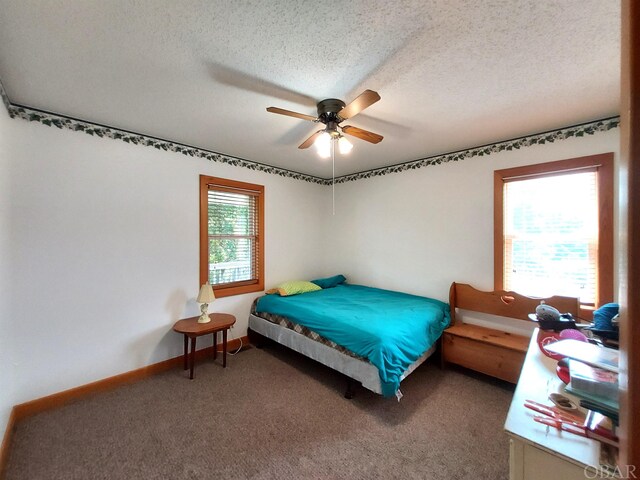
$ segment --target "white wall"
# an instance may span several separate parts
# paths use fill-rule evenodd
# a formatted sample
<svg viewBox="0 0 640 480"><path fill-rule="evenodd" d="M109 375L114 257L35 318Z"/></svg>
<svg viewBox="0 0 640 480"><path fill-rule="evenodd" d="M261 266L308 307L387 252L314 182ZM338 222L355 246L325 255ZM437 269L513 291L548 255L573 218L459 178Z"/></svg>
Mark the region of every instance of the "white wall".
<svg viewBox="0 0 640 480"><path fill-rule="evenodd" d="M336 214L327 225L327 264L346 275L349 281L433 297L447 301L449 286L454 281L469 283L484 290L493 290L493 170L613 151L617 163L619 148L619 128L603 133L479 157L343 184L336 186Z"/></svg>
<svg viewBox="0 0 640 480"><path fill-rule="evenodd" d="M199 313L194 298L198 290L198 174L204 174L263 184L266 188L266 287L284 280L344 273L350 281L446 299L451 281L465 281L487 290L493 287L493 170L497 169L610 151L618 152L619 130L392 175L336 185L336 216L331 216L331 188L111 140L8 118L4 108L0 111L0 309L0 433L12 405L127 371L182 354L181 338L170 330L174 320ZM210 310L234 313L239 320L230 337L245 335L250 303L259 293L216 300Z"/></svg>
<svg viewBox="0 0 640 480"><path fill-rule="evenodd" d="M12 287L8 313L3 311L2 319L11 322L8 342L15 347L8 361L2 361L2 393L8 380L14 394L2 406L2 419L7 415L7 405L20 403L180 355L182 351L182 338L170 329L175 320L200 313L194 300L199 288L199 173L265 185L266 245L266 286L288 279L316 277L322 274L322 223L326 187L177 154L19 120L3 120L0 126L4 137L1 180L11 185L11 191L3 189L0 214L2 258L10 251L9 279ZM209 310L232 313L238 318L230 338L245 335L250 305L258 293L218 299ZM208 337L200 346L211 345ZM8 266L2 265L3 276Z"/></svg>
<svg viewBox="0 0 640 480"><path fill-rule="evenodd" d="M0 442L4 432L4 427L8 420L11 408L15 402L15 390L14 373L11 367L13 344L12 334L21 323L12 319L10 312L10 300L12 296L10 234L10 210L11 184L9 180L9 158L8 154L9 138L8 126L11 121L4 106L0 104Z"/></svg>

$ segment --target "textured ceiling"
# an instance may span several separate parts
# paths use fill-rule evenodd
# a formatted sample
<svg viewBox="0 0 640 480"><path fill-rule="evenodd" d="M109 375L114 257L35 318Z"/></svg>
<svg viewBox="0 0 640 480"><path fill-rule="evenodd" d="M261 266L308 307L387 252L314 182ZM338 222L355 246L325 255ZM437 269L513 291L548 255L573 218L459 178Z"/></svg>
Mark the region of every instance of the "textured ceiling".
<svg viewBox="0 0 640 480"><path fill-rule="evenodd" d="M384 135L382 143L374 145L355 139L351 155L336 158L337 176L593 120L619 114L620 36L620 4L618 0L475 0L321 2L288 0L271 1L81 0L0 0L0 77L12 102L85 120L129 130L322 177L331 177L331 162L318 158L314 149L300 150L296 146L318 128L316 124L265 112L272 105L315 116L315 102L331 96L349 102L366 88L378 91L383 99L346 123Z"/></svg>

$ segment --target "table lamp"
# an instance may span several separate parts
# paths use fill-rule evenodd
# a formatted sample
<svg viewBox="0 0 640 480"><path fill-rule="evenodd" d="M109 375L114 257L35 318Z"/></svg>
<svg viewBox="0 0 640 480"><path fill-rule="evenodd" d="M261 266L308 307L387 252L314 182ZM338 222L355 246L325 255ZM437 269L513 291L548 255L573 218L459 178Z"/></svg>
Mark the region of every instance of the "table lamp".
<svg viewBox="0 0 640 480"><path fill-rule="evenodd" d="M215 296L211 285L207 283L207 284L202 285L199 293L196 300L199 303L201 303L201 314L198 319L198 323L208 323L210 319L207 312L209 303L211 303L215 300Z"/></svg>

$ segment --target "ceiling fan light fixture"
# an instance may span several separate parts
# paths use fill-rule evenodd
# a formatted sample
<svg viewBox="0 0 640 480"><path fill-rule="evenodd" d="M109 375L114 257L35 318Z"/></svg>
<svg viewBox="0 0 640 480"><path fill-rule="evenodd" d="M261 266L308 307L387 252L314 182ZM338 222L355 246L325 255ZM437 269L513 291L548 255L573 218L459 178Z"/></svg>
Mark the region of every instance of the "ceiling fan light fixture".
<svg viewBox="0 0 640 480"><path fill-rule="evenodd" d="M338 141L338 145L340 153L343 155L349 154L353 147L353 145L348 139L341 135Z"/></svg>
<svg viewBox="0 0 640 480"><path fill-rule="evenodd" d="M320 134L317 138L314 143L317 149L318 155L322 158L329 158L331 153L331 144L332 138L330 134L325 131Z"/></svg>
<svg viewBox="0 0 640 480"><path fill-rule="evenodd" d="M330 148L319 148L318 147L317 152L320 158L325 159L326 159L330 158L331 154L331 152Z"/></svg>

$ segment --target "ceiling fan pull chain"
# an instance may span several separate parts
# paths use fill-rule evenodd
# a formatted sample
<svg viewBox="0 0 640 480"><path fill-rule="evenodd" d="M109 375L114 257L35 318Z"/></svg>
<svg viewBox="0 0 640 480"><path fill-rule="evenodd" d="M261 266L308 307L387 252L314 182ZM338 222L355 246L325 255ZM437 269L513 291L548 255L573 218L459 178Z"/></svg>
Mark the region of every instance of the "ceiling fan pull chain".
<svg viewBox="0 0 640 480"><path fill-rule="evenodd" d="M332 198L333 216L335 216L335 140L332 139L331 146L332 144Z"/></svg>

